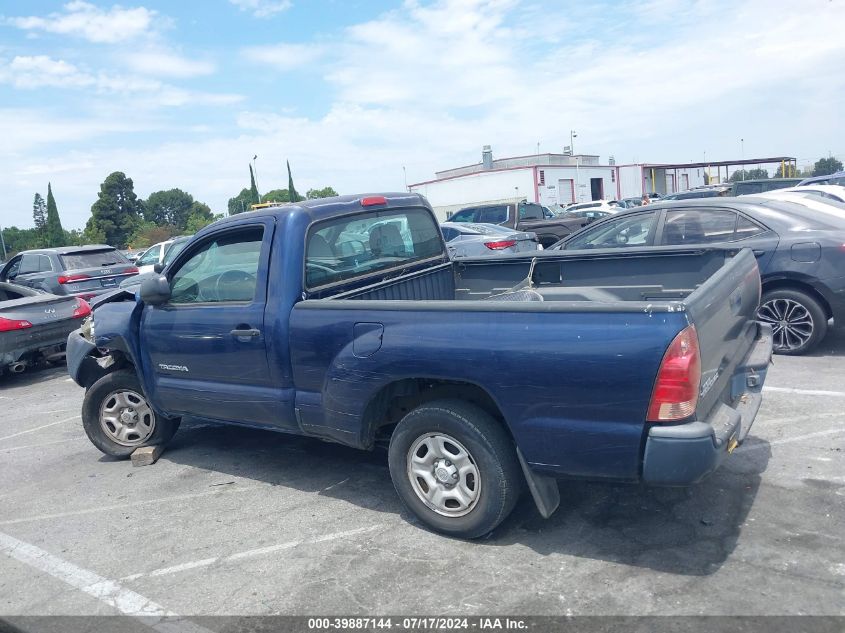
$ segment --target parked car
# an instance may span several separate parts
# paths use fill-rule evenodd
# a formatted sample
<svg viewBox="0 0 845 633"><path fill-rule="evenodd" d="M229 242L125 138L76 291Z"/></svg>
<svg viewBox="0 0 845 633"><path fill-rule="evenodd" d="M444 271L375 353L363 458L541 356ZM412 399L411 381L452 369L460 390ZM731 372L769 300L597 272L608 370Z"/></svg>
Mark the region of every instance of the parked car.
<svg viewBox="0 0 845 633"><path fill-rule="evenodd" d="M135 263L138 258L145 252L143 249L128 249L120 251L129 262Z"/></svg>
<svg viewBox="0 0 845 633"><path fill-rule="evenodd" d="M534 233L518 232L497 225L443 222L440 227L451 257L474 257L530 251L536 251L542 248Z"/></svg>
<svg viewBox="0 0 845 633"><path fill-rule="evenodd" d="M449 218L450 223L488 223L504 226L519 232L532 232L536 234L539 241L543 246L550 245L583 226L587 223L577 218L567 218L559 216L548 218L541 205L524 201L517 204L492 204L467 207L458 211Z"/></svg>
<svg viewBox="0 0 845 633"><path fill-rule="evenodd" d="M758 194L778 189L792 187L798 185L801 180L796 178L773 178L769 179L759 179L738 181L733 184L733 196L752 195Z"/></svg>
<svg viewBox="0 0 845 633"><path fill-rule="evenodd" d="M0 281L0 376L6 371L21 373L27 366L43 359L54 360L63 359L68 335L80 326L80 320L90 314L90 308L84 300L70 296L59 296L42 292L24 286Z"/></svg>
<svg viewBox="0 0 845 633"><path fill-rule="evenodd" d="M136 265L138 266L140 274L153 272L155 264L162 263L168 251L171 247L179 238L171 238L171 239L155 244L150 247L139 256L136 260Z"/></svg>
<svg viewBox="0 0 845 633"><path fill-rule="evenodd" d="M642 197L629 197L621 200L626 203L628 208L632 208L637 207L642 205Z"/></svg>
<svg viewBox="0 0 845 633"><path fill-rule="evenodd" d="M661 201L678 200L701 198L722 197L730 196L732 192L732 186L725 186L723 187L711 187L698 189L694 189L665 195L660 199Z"/></svg>
<svg viewBox="0 0 845 633"><path fill-rule="evenodd" d="M120 287L125 289L132 287L138 289L143 281L148 278L157 276L163 268L167 264L185 247L190 240L192 236L182 236L172 240L163 258L162 262L153 264L151 270L126 278L120 283Z"/></svg>
<svg viewBox="0 0 845 633"><path fill-rule="evenodd" d="M577 211L586 210L595 210L616 211L620 208L617 206L611 205L609 201L605 200L597 200L581 203L577 203L567 207L566 211L567 215Z"/></svg>
<svg viewBox="0 0 845 633"><path fill-rule="evenodd" d="M568 211L564 214L573 217L583 218L589 224L597 220L614 214L621 210L621 208L617 208L599 209L599 208Z"/></svg>
<svg viewBox="0 0 845 633"><path fill-rule="evenodd" d="M797 184L798 186L817 185L836 185L845 186L845 171L840 171L832 174L807 178L802 180Z"/></svg>
<svg viewBox="0 0 845 633"><path fill-rule="evenodd" d="M839 185L814 185L812 184L781 189L759 195L766 197L772 197L776 198L779 194L787 194L796 195L812 199L821 199L824 201L833 201L841 203L845 203L845 186Z"/></svg>
<svg viewBox="0 0 845 633"><path fill-rule="evenodd" d="M95 306L92 322L68 338L68 372L86 390L82 411L83 426L95 447L109 455L126 457L141 445L168 443L183 415L316 437L364 449L388 442L389 472L401 500L427 527L452 536L479 537L489 533L512 511L526 483L542 515L549 516L560 502L556 476L576 476L675 485L695 483L713 471L746 436L758 409L771 351L770 329L755 322L760 280L753 252L681 248L670 252L530 253L451 261L433 212L424 197L404 192L308 201L227 217L201 230L158 278L145 280L139 294L117 291ZM405 243L398 225L406 224L413 242Z"/></svg>
<svg viewBox="0 0 845 633"><path fill-rule="evenodd" d="M762 300L758 318L773 326L775 353L796 355L811 352L827 334L829 318L833 318L834 326L845 327L845 250L845 218L812 210L803 204L750 196L661 202L641 209L626 211L600 221L552 246L551 250L568 250L681 245L696 246L715 243L726 243L755 250L762 277Z"/></svg>
<svg viewBox="0 0 845 633"><path fill-rule="evenodd" d="M25 251L10 259L0 272L0 282L12 282L56 295L75 295L85 300L112 290L117 287L122 280L138 273L138 268L132 264L115 248L105 245L80 246L40 249Z"/></svg>

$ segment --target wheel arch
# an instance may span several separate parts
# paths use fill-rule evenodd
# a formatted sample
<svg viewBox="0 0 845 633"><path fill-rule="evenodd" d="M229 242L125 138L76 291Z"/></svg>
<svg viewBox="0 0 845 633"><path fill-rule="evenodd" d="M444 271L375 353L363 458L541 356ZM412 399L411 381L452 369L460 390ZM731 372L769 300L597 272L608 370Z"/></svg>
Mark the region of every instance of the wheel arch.
<svg viewBox="0 0 845 633"><path fill-rule="evenodd" d="M768 278L762 281L762 293L778 290L790 290L802 292L806 294L817 301L823 309L827 318L832 318L833 314L830 304L824 296L810 282L800 279L787 277Z"/></svg>

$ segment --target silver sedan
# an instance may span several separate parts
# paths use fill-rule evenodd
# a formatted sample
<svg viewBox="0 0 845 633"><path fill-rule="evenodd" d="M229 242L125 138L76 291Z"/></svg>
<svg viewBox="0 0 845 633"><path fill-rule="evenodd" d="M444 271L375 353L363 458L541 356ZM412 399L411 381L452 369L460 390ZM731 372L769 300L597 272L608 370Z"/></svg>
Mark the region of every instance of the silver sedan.
<svg viewBox="0 0 845 633"><path fill-rule="evenodd" d="M518 232L508 228L492 224L476 223L462 223L444 222L440 226L452 257L472 257L489 256L504 253L512 253L541 250L542 248L534 232Z"/></svg>

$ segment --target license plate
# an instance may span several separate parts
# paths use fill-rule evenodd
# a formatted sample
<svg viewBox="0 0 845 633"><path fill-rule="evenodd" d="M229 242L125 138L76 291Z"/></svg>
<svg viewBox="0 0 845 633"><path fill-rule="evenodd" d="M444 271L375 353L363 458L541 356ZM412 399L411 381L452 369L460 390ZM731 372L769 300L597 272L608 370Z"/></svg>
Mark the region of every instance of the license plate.
<svg viewBox="0 0 845 633"><path fill-rule="evenodd" d="M117 286L117 279L113 278L109 279L102 279L101 282L102 287L106 288L115 287Z"/></svg>

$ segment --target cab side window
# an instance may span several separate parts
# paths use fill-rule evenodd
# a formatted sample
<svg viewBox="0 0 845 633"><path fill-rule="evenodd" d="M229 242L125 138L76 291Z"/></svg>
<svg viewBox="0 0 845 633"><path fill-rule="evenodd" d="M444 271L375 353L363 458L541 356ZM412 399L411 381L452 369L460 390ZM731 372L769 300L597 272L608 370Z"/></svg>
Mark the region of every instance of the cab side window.
<svg viewBox="0 0 845 633"><path fill-rule="evenodd" d="M171 278L171 304L219 303L226 302L250 302L255 296L258 269L263 239L264 227L251 227L211 238L194 248L187 258L178 265Z"/></svg>

